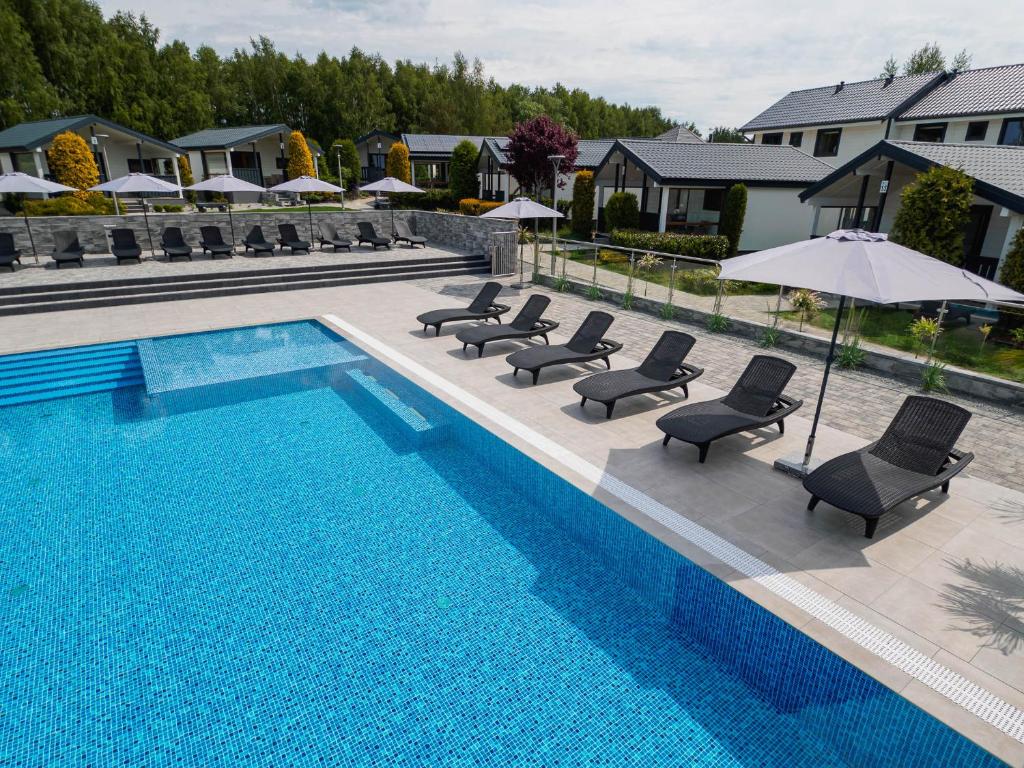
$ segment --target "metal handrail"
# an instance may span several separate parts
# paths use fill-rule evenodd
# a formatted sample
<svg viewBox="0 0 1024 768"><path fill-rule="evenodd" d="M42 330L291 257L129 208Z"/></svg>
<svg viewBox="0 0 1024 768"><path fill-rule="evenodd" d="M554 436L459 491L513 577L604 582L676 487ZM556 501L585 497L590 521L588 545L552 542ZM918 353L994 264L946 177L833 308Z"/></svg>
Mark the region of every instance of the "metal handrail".
<svg viewBox="0 0 1024 768"><path fill-rule="evenodd" d="M667 253L649 249L634 247L627 247L588 241L581 241L559 237L557 241L560 244L573 244L582 246L588 249L621 251L627 253L639 253L650 254L675 261L684 261L693 262L715 266L720 266L722 262L718 260ZM542 242L551 242L551 238L541 235L539 239Z"/></svg>

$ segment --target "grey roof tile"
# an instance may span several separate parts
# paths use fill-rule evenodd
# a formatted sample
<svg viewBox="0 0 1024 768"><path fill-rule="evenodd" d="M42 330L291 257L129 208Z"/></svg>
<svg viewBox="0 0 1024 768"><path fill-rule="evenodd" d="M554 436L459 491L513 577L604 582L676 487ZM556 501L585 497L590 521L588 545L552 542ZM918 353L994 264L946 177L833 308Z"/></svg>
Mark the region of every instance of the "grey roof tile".
<svg viewBox="0 0 1024 768"><path fill-rule="evenodd" d="M402 133L402 142L409 148L410 155L450 156L457 144L464 140L468 140L474 144L478 150L486 137L462 135L428 134L418 134Z"/></svg>
<svg viewBox="0 0 1024 768"><path fill-rule="evenodd" d="M255 125L206 129L173 139L172 143L185 149L218 149L239 146L278 132L289 133L290 129L287 125L281 124Z"/></svg>
<svg viewBox="0 0 1024 768"><path fill-rule="evenodd" d="M728 181L805 184L817 181L833 171L833 167L791 146L730 143L713 143L685 144L651 140L626 139L618 142L637 161L646 167L659 183L687 180Z"/></svg>
<svg viewBox="0 0 1024 768"><path fill-rule="evenodd" d="M689 129L681 125L677 125L654 138L663 141L667 141L679 143L705 143L702 139Z"/></svg>
<svg viewBox="0 0 1024 768"><path fill-rule="evenodd" d="M958 169L977 180L1001 189L1024 199L1024 146L989 145L973 143L942 143L889 140L887 143L922 157L930 162Z"/></svg>
<svg viewBox="0 0 1024 768"><path fill-rule="evenodd" d="M601 163L608 151L615 143L615 139L580 139L577 144L578 154L575 165L577 169L594 169ZM500 164L506 164L508 160L506 149L509 141L508 137L487 137L484 142Z"/></svg>
<svg viewBox="0 0 1024 768"><path fill-rule="evenodd" d="M963 71L953 76L932 90L920 100L901 113L898 119L903 120L1012 112L1024 112L1024 64L1018 64Z"/></svg>
<svg viewBox="0 0 1024 768"><path fill-rule="evenodd" d="M791 92L740 128L744 132L768 129L816 125L824 125L883 119L891 114L913 96L942 75L941 72L920 75L896 77L887 86L884 78L846 84L836 93L837 84Z"/></svg>
<svg viewBox="0 0 1024 768"><path fill-rule="evenodd" d="M172 151L178 150L171 144L92 114L88 114L21 123L0 131L0 150L26 150L45 145L56 135L67 130L74 130L94 124L102 125L140 139L147 143L163 147Z"/></svg>

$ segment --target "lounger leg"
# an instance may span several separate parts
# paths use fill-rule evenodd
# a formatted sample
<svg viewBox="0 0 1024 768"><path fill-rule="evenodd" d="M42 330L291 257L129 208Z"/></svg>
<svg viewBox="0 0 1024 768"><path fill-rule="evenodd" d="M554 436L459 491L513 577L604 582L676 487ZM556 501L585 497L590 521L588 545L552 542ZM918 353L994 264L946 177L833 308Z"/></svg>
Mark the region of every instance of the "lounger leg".
<svg viewBox="0 0 1024 768"><path fill-rule="evenodd" d="M546 334L542 334L542 338L543 338L546 345L550 344L548 337L549 336L545 333Z"/></svg>
<svg viewBox="0 0 1024 768"><path fill-rule="evenodd" d="M435 328L435 337L439 336L441 326L440 322L434 326Z"/></svg>
<svg viewBox="0 0 1024 768"><path fill-rule="evenodd" d="M610 361L609 357L606 357L602 359L605 363L608 370L609 368L609 371L611 367L610 365Z"/></svg>
<svg viewBox="0 0 1024 768"><path fill-rule="evenodd" d="M425 323L423 326L423 333L426 334L428 326Z"/></svg>
<svg viewBox="0 0 1024 768"><path fill-rule="evenodd" d="M463 346L463 353L465 354L466 351L468 346L468 343L464 343Z"/></svg>
<svg viewBox="0 0 1024 768"><path fill-rule="evenodd" d="M699 453L699 463L705 463L710 445L710 443L706 442L698 445Z"/></svg>
<svg viewBox="0 0 1024 768"><path fill-rule="evenodd" d="M538 383L540 370L541 369L537 369L532 372L533 380L533 384L535 385Z"/></svg>
<svg viewBox="0 0 1024 768"><path fill-rule="evenodd" d="M865 537L870 539L874 536L879 520L876 516L872 518L867 518L865 528Z"/></svg>
<svg viewBox="0 0 1024 768"><path fill-rule="evenodd" d="M784 419L780 419L778 423L778 427L780 435L784 435L785 434L785 430Z"/></svg>
<svg viewBox="0 0 1024 768"><path fill-rule="evenodd" d="M609 419L611 418L615 405L615 401L610 401L612 402L606 404L606 418Z"/></svg>
<svg viewBox="0 0 1024 768"><path fill-rule="evenodd" d="M483 353L485 344L481 343L481 344L477 345L478 353L478 358L481 358Z"/></svg>
<svg viewBox="0 0 1024 768"><path fill-rule="evenodd" d="M688 388L688 386L685 382L682 386L682 387L684 394L684 399L688 399L689 395Z"/></svg>
<svg viewBox="0 0 1024 768"><path fill-rule="evenodd" d="M942 484L941 488L941 492L944 494L948 494L949 490L950 482L948 480Z"/></svg>
<svg viewBox="0 0 1024 768"><path fill-rule="evenodd" d="M666 434L663 440L662 444L663 446L667 446L671 438L671 436L667 434Z"/></svg>
<svg viewBox="0 0 1024 768"><path fill-rule="evenodd" d="M815 508L820 500L820 498L812 494L807 506L807 511L814 511Z"/></svg>
<svg viewBox="0 0 1024 768"><path fill-rule="evenodd" d="M514 368L514 371L513 374L515 378L518 374L519 368Z"/></svg>
<svg viewBox="0 0 1024 768"><path fill-rule="evenodd" d="M585 407L588 398L586 396L582 396L581 398L580 407Z"/></svg>

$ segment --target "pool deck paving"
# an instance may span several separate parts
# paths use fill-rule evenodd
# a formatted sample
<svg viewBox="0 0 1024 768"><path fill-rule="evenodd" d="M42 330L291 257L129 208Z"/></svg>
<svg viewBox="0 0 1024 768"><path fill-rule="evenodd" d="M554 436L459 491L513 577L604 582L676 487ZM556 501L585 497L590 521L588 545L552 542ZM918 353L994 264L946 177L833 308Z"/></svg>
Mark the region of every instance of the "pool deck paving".
<svg viewBox="0 0 1024 768"><path fill-rule="evenodd" d="M480 417L450 390L396 364L400 371L578 485L755 600L1013 765L1024 765L1024 742L993 726L827 623L679 534L679 527L656 521L568 462L557 460L524 435L535 434L670 509L680 522L693 522L810 589L830 605L842 607L1024 712L1024 465L1017 453L1024 442L1024 415L969 402L975 416L960 443L979 456L947 496L933 492L885 516L873 541L863 538L863 521L822 504L813 514L805 511L807 496L799 482L771 469L774 459L802 451L821 372L820 361L790 352L779 353L800 366L788 391L806 402L781 437L775 428L716 441L705 465L698 464L694 447L675 442L663 448L655 418L683 402L680 395L644 396L618 404L613 420L605 420L603 407L581 408L571 385L581 376L604 365L547 370L533 387L526 376L515 379L503 357L522 345L512 342L491 344L481 360L463 353L451 327L427 339L413 318L424 310L462 304L482 283L480 278L458 277L0 318L0 353L332 315L504 415L506 424ZM816 450L822 459L853 449L878 436L912 387L869 373L841 371L833 379ZM552 297L548 315L562 323L551 339L564 342L590 309L609 310L616 318L609 335L626 345L613 359L615 369L637 363L668 323L570 295L537 289ZM698 339L689 359L707 372L689 387L691 402L721 396L758 348L749 342L672 322ZM504 290L502 300L517 310L530 291Z"/></svg>

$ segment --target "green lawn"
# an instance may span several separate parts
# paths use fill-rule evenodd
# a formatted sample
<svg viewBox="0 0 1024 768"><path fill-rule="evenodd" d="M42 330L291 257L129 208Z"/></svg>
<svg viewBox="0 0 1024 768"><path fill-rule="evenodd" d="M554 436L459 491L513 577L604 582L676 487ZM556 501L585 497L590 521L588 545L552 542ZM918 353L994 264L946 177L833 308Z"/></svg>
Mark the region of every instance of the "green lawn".
<svg viewBox="0 0 1024 768"><path fill-rule="evenodd" d="M970 326L957 325L943 330L936 344L936 359L945 363L1014 381L1024 382L1024 350L997 343L991 338L982 349L982 335L978 329L983 321L975 319ZM913 320L912 311L880 307L857 309L857 316L862 318L860 330L861 336L867 341L907 352L918 352L907 328ZM826 310L817 314L810 322L815 327L831 331L835 320L835 310ZM782 312L781 316L793 322L799 322L799 314L795 312Z"/></svg>

